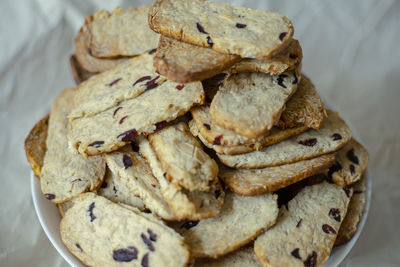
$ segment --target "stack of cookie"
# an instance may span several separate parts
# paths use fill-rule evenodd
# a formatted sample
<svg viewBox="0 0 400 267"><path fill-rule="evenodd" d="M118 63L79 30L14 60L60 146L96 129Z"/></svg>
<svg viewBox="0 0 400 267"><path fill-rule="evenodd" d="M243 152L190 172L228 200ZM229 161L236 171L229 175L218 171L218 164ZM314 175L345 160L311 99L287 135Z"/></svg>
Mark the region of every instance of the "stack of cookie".
<svg viewBox="0 0 400 267"><path fill-rule="evenodd" d="M334 245L345 243L354 235L364 209L366 185L362 175L368 163L368 152L351 137L350 129L335 111L327 110L309 78L301 73L302 52L299 42L293 38L293 24L281 14L200 0L190 1L158 0L150 7L124 9L118 8L111 13L99 11L87 18L76 39L76 57L72 57L72 70L78 81L85 80L88 73L94 76L75 87L66 89L57 97L50 114L37 123L26 138L25 147L28 160L40 181L43 195L58 206L62 217L60 229L62 239L69 250L85 264L91 266L118 266L124 264L135 266L185 266L191 263L200 266L322 266L329 256Z"/></svg>

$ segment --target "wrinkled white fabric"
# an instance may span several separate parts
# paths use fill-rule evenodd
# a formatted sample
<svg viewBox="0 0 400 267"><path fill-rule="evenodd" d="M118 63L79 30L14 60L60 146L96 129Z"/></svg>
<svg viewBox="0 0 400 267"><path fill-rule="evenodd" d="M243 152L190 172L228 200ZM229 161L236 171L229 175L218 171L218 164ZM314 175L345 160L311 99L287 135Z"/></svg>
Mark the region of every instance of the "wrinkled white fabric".
<svg viewBox="0 0 400 267"><path fill-rule="evenodd" d="M400 31L400 2L371 0L361 1L253 1L236 0L232 4L281 12L293 21L295 33L303 48L303 70L314 82L319 93L335 107L359 135L371 154L370 169L373 180L372 204L368 220L359 240L342 265L347 266L400 266L400 231L398 225L400 218L400 179ZM0 266L69 266L51 245L41 228L34 210L30 191L29 170L23 148L24 139L35 122L50 110L52 101L62 88L74 85L68 60L74 49L74 38L85 16L101 8L111 10L117 6L140 5L151 1L87 1L73 0L69 1L55 0L1 0L0 5L0 153L1 160L0 213Z"/></svg>

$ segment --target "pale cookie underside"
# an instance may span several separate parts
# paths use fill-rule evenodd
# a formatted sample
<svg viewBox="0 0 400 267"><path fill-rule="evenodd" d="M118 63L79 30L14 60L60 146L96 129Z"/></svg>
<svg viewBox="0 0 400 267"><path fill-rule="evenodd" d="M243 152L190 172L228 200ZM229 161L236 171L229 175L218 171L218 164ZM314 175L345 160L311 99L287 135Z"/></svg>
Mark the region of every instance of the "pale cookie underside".
<svg viewBox="0 0 400 267"><path fill-rule="evenodd" d="M245 197L239 196L231 192L226 193L225 201L220 213L215 217L200 221L178 222L173 224L174 229L184 237L186 243L191 247L193 257L209 257L216 258L235 250L246 244L272 226L275 222L278 216L277 195L268 194L252 197Z"/></svg>
<svg viewBox="0 0 400 267"><path fill-rule="evenodd" d="M246 73L232 74L225 80L212 100L210 108L210 113L213 120L222 127L232 130L241 135L251 138L255 138L264 134L276 124L285 108L285 104L297 88L298 79L295 71L277 76L273 76L263 73Z"/></svg>
<svg viewBox="0 0 400 267"><path fill-rule="evenodd" d="M342 188L334 184L324 182L319 184L308 186L301 190L288 204L288 209L283 205L276 225L268 231L256 239L254 247L255 253L259 261L265 266L322 266L328 258L331 252L338 231L341 223L346 213L350 199Z"/></svg>
<svg viewBox="0 0 400 267"><path fill-rule="evenodd" d="M86 193L81 195L74 200L74 205L66 212L64 217L61 221L60 228L61 238L63 242L70 251L85 264L89 266L119 266L126 264L137 266L144 262L149 262L156 266L186 266L190 257L190 253L187 246L179 235L167 227L153 216L139 212L138 210L125 208L93 193Z"/></svg>
<svg viewBox="0 0 400 267"><path fill-rule="evenodd" d="M186 122L179 122L168 126L153 134L149 135L149 140L162 166L163 171L167 173L166 178L178 187L182 187L188 190L193 191L197 190L202 191L211 191L214 185L218 180L218 167L215 161L208 156L203 150L199 141L190 132Z"/></svg>
<svg viewBox="0 0 400 267"><path fill-rule="evenodd" d="M67 88L60 93L54 103L50 115L48 133L46 141L47 150L45 156L43 166L40 177L42 191L46 198L56 203L61 203L69 200L81 193L88 191L94 191L100 186L103 180L105 172L105 164L101 157L93 157L86 159L75 151L69 150L67 136L68 128L68 120L67 116L72 108L76 88Z"/></svg>
<svg viewBox="0 0 400 267"><path fill-rule="evenodd" d="M241 59L240 56L220 53L211 49L193 45L186 43L164 36L160 36L159 44L154 59L154 65L158 73L165 76L169 79L178 82L184 83L202 80L209 78L228 68Z"/></svg>
<svg viewBox="0 0 400 267"><path fill-rule="evenodd" d="M36 177L40 178L41 171L46 151L46 143L48 126L49 114L47 114L39 121L33 126L25 140L24 147L27 159Z"/></svg>
<svg viewBox="0 0 400 267"><path fill-rule="evenodd" d="M320 130L315 130L311 129L298 135L271 146L265 147L259 151L254 151L249 153L237 155L230 155L218 154L220 161L224 164L230 167L250 169L267 167L272 166L277 166L317 157L321 155L337 151L347 143L351 138L351 133L349 128L345 122L340 118L337 112L331 111L328 110L328 116Z"/></svg>
<svg viewBox="0 0 400 267"><path fill-rule="evenodd" d="M247 169L222 169L219 176L231 190L240 195L250 196L274 192L280 189L290 185L313 175L330 166L335 161L335 154L326 154L312 159L304 160L289 164L282 165L274 167L270 167L259 169L245 170Z"/></svg>
<svg viewBox="0 0 400 267"><path fill-rule="evenodd" d="M205 258L196 260L196 266L199 267L242 267L246 266L261 267L261 266L257 259L253 250L253 245L248 245L216 259L209 259Z"/></svg>
<svg viewBox="0 0 400 267"><path fill-rule="evenodd" d="M70 61L71 72L74 80L77 85L78 85L84 81L95 75L96 75L96 73L92 73L87 71L81 66L76 57L74 54L70 56L69 63Z"/></svg>
<svg viewBox="0 0 400 267"><path fill-rule="evenodd" d="M137 8L131 7L125 10L119 7L115 8L111 13L101 10L86 18L84 26L86 29L84 33L87 46L93 56L100 57L133 56L138 55L157 47L159 35L153 32L148 25L147 14L150 7L145 5Z"/></svg>
<svg viewBox="0 0 400 267"><path fill-rule="evenodd" d="M149 14L149 25L154 31L181 41L204 47L210 47L214 50L228 54L236 54L242 57L259 58L269 58L288 45L293 35L294 30L291 21L281 14L259 10L254 10L242 7L235 7L228 4L198 0L192 1L157 0L150 9Z"/></svg>

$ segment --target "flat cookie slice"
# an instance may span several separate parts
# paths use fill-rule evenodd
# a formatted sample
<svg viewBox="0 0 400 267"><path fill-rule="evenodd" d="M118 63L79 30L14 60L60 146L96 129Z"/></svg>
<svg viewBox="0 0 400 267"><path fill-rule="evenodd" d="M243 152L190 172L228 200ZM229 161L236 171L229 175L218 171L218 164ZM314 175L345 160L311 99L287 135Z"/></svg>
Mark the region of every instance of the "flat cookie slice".
<svg viewBox="0 0 400 267"><path fill-rule="evenodd" d="M151 90L147 90L139 96L133 99L123 101L116 106L99 113L90 117L83 117L72 120L69 135L70 145L78 150L80 154L89 155L96 155L101 153L114 151L120 147L124 146L127 142L134 141L136 136L142 134L146 135L162 128L166 122L171 121L184 114L193 106L204 102L204 92L200 82L190 83L177 87L174 83L167 81Z"/></svg>
<svg viewBox="0 0 400 267"><path fill-rule="evenodd" d="M225 194L219 182L216 184L213 192L209 192L195 191L191 192L186 190L181 190L172 183L168 182L166 178L166 173L162 170L162 166L148 140L141 135L138 140L140 151L139 151L147 160L152 170L153 174L157 179L159 183L161 191L166 202L168 203L178 220L186 219L193 220L197 220L204 219L216 216L220 212L224 199Z"/></svg>
<svg viewBox="0 0 400 267"><path fill-rule="evenodd" d="M190 191L209 191L213 189L214 184L218 182L218 166L214 160L203 151L201 144L190 132L186 122L180 122L166 127L149 136L148 138L162 166L163 171L166 172L166 179L171 182L179 188L182 187Z"/></svg>
<svg viewBox="0 0 400 267"><path fill-rule="evenodd" d="M195 266L198 267L241 267L246 266L261 267L261 266L256 257L252 245L251 246L247 246L234 251L224 256L220 257L216 259L209 259L205 258L196 260Z"/></svg>
<svg viewBox="0 0 400 267"><path fill-rule="evenodd" d="M178 82L184 83L202 80L209 78L232 66L236 62L242 59L240 56L220 53L211 49L197 46L186 43L164 36L160 36L158 47L154 59L154 65L158 73L165 76L169 79Z"/></svg>
<svg viewBox="0 0 400 267"><path fill-rule="evenodd" d="M86 159L75 151L68 149L68 142L67 138L68 126L68 120L67 116L72 108L76 88L67 88L60 93L54 102L50 114L48 132L46 142L47 151L46 151L40 177L41 189L46 198L55 203L61 203L71 199L81 193L88 191L94 191L100 186L103 180L105 172L105 163L101 157L93 157Z"/></svg>
<svg viewBox="0 0 400 267"><path fill-rule="evenodd" d="M358 181L359 181L367 166L369 161L369 155L367 150L359 143L353 138L336 154L336 163L330 168L325 173L337 184L343 187L347 185L350 185ZM341 138L338 134L335 138Z"/></svg>
<svg viewBox="0 0 400 267"><path fill-rule="evenodd" d="M93 266L186 266L190 258L190 253L188 248L181 237L171 229L167 227L160 221L136 210L127 208L114 203L100 196L90 193L86 193L81 195L74 200L74 204L66 213L60 224L61 239L69 250L86 265Z"/></svg>
<svg viewBox="0 0 400 267"><path fill-rule="evenodd" d="M40 121L36 123L30 131L24 142L24 147L27 159L36 177L40 178L41 171L45 155L47 149L46 144L48 126L49 114L46 114Z"/></svg>
<svg viewBox="0 0 400 267"><path fill-rule="evenodd" d="M254 151L249 153L237 155L233 155L217 154L221 162L229 167L250 169L277 166L317 157L324 154L335 152L345 145L351 138L351 133L349 128L345 122L340 118L337 112L327 110L328 116L320 130L315 130L311 129L303 133L271 146L265 147L259 151ZM335 136L341 135L340 139Z"/></svg>
<svg viewBox="0 0 400 267"><path fill-rule="evenodd" d="M105 71L111 69L117 65L129 59L128 57L110 58L98 58L91 55L88 48L85 46L85 42L83 33L82 28L77 35L75 39L75 52L77 60L80 64L86 71L96 73Z"/></svg>
<svg viewBox="0 0 400 267"><path fill-rule="evenodd" d="M287 46L292 38L294 30L291 21L281 14L259 10L255 10L242 7L236 7L223 3L218 3L201 0L187 1L157 0L150 9L149 14L149 25L154 31L181 41L199 46L208 47L220 52L228 54L237 54L244 58L269 58L275 54L279 53L282 48Z"/></svg>
<svg viewBox="0 0 400 267"><path fill-rule="evenodd" d="M268 194L252 197L245 197L239 196L231 192L226 192L225 201L220 213L216 217L198 221L194 221L178 222L174 224L173 228L184 237L185 241L191 248L193 257L207 257L216 258L235 250L246 244L275 224L278 214L277 195Z"/></svg>
<svg viewBox="0 0 400 267"><path fill-rule="evenodd" d="M116 178L114 183L118 183L121 191L120 193L117 188L111 188L111 184L107 186L108 190L108 195L114 191L116 194L125 195L129 197L136 196L140 198L145 207L161 218L168 220L172 220L176 218L167 203L163 198L158 181L153 175L149 165L143 157L138 152L138 148L134 146L136 152L128 145L117 151L103 155L107 165L114 174ZM119 201L128 205L130 204L123 201Z"/></svg>
<svg viewBox="0 0 400 267"><path fill-rule="evenodd" d="M298 126L303 125L315 129L320 129L327 115L324 107L324 103L316 91L314 86L308 77L303 74L296 92L287 103L285 112L283 112L277 125L281 128L289 128Z"/></svg>
<svg viewBox="0 0 400 267"><path fill-rule="evenodd" d="M131 7L125 10L119 7L116 8L110 13L104 10L101 10L86 18L84 24L84 34L86 45L90 50L92 56L99 57L133 56L138 55L157 47L159 35L155 33L149 28L147 16L149 6L145 5L137 8Z"/></svg>
<svg viewBox="0 0 400 267"><path fill-rule="evenodd" d="M352 187L354 191L349 204L346 216L345 216L341 226L339 230L338 235L335 241L335 246L343 244L347 242L353 237L357 230L359 224L363 215L365 209L367 188L366 185L366 180L364 176L359 181L355 183Z"/></svg>
<svg viewBox="0 0 400 267"><path fill-rule="evenodd" d="M277 123L282 113L285 108L285 104L297 88L298 79L295 70L286 74L282 74L278 76L272 76L268 74L258 72L233 74L226 78L211 102L210 113L213 120L222 127L232 130L241 135L251 138L255 138L266 133L269 130Z"/></svg>
<svg viewBox="0 0 400 267"><path fill-rule="evenodd" d="M76 84L77 85L78 85L84 81L95 75L96 75L96 73L92 73L87 71L81 66L76 57L76 55L71 55L69 60L72 74L74 80Z"/></svg>
<svg viewBox="0 0 400 267"><path fill-rule="evenodd" d="M322 183L306 187L295 196L288 204L288 210L285 205L281 207L279 218L276 225L262 235L258 237L254 244L254 250L257 257L263 266L322 266L328 258L330 254L342 221L346 214L347 209L351 194L347 195L345 191L339 186L324 182Z"/></svg>
<svg viewBox="0 0 400 267"><path fill-rule="evenodd" d="M253 169L249 170L243 169L234 169L222 168L220 172L219 176L229 188L239 195L250 196L274 192L282 188L290 185L318 173L322 170L328 168L335 160L335 154L327 154L312 159L304 160L289 164L272 167L268 167L260 169Z"/></svg>

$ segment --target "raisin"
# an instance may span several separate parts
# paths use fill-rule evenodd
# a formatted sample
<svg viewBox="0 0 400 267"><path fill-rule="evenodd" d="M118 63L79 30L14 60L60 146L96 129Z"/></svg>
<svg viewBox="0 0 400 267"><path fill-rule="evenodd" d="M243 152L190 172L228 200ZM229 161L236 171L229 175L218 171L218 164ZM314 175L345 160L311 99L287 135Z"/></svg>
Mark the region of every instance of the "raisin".
<svg viewBox="0 0 400 267"><path fill-rule="evenodd" d="M334 133L332 136L332 137L334 141L339 140L343 139L342 138L342 136L338 133Z"/></svg>
<svg viewBox="0 0 400 267"><path fill-rule="evenodd" d="M147 229L147 231L149 235L151 241L155 242L157 240L157 236L151 229Z"/></svg>
<svg viewBox="0 0 400 267"><path fill-rule="evenodd" d="M338 222L342 221L341 220L340 210L336 208L331 208L329 212L329 216L330 216Z"/></svg>
<svg viewBox="0 0 400 267"><path fill-rule="evenodd" d="M349 160L355 164L359 165L357 164L359 164L359 160L357 156L354 153L354 149L352 149L348 151L346 155Z"/></svg>
<svg viewBox="0 0 400 267"><path fill-rule="evenodd" d="M306 146L310 146L310 147L314 146L317 142L317 139L315 138L312 138L308 139L299 141L299 144Z"/></svg>
<svg viewBox="0 0 400 267"><path fill-rule="evenodd" d="M121 78L117 78L117 79L109 83L108 86L110 86L110 87L117 83L121 80L123 79Z"/></svg>
<svg viewBox="0 0 400 267"><path fill-rule="evenodd" d="M323 224L322 226L322 230L326 233L328 234L333 233L331 234L336 234L336 233L335 229L331 226L327 224Z"/></svg>
<svg viewBox="0 0 400 267"><path fill-rule="evenodd" d="M245 28L247 25L246 24L236 23L236 27L239 28Z"/></svg>
<svg viewBox="0 0 400 267"><path fill-rule="evenodd" d="M293 84L297 84L298 80L296 73L294 73L294 78L295 78L292 83Z"/></svg>
<svg viewBox="0 0 400 267"><path fill-rule="evenodd" d="M139 152L139 147L136 142L132 141L134 142L131 142L131 147L134 152Z"/></svg>
<svg viewBox="0 0 400 267"><path fill-rule="evenodd" d="M184 85L182 84L178 85L176 87L177 90L182 90L184 87Z"/></svg>
<svg viewBox="0 0 400 267"><path fill-rule="evenodd" d="M299 254L299 248L295 248L297 249L294 249L291 253L292 256L298 259L302 259L301 258Z"/></svg>
<svg viewBox="0 0 400 267"><path fill-rule="evenodd" d="M221 141L223 137L223 135L220 135L216 137L215 138L213 142L213 145L221 145Z"/></svg>
<svg viewBox="0 0 400 267"><path fill-rule="evenodd" d="M213 43L214 44L210 36L207 37L207 43L211 46L209 47L213 47Z"/></svg>
<svg viewBox="0 0 400 267"><path fill-rule="evenodd" d="M311 255L310 254L304 262L303 262L306 267L312 267L316 266L317 260L317 254L314 250Z"/></svg>
<svg viewBox="0 0 400 267"><path fill-rule="evenodd" d="M90 222L93 222L94 219L96 219L96 217L93 213L93 209L95 208L95 202L92 202L89 207L88 211L89 211L90 218Z"/></svg>
<svg viewBox="0 0 400 267"><path fill-rule="evenodd" d="M51 200L55 199L56 195L55 194L48 193L46 194L43 195L49 200Z"/></svg>
<svg viewBox="0 0 400 267"><path fill-rule="evenodd" d="M143 241L150 251L154 252L155 250L153 245L150 239L143 233L142 232L141 237Z"/></svg>
<svg viewBox="0 0 400 267"><path fill-rule="evenodd" d="M356 174L355 173L355 167L352 163L349 168L352 175Z"/></svg>
<svg viewBox="0 0 400 267"><path fill-rule="evenodd" d="M127 248L122 248L117 250L113 252L113 258L115 261L122 262L129 262L137 259L138 251L135 247L131 246Z"/></svg>
<svg viewBox="0 0 400 267"><path fill-rule="evenodd" d="M280 32L279 38L282 42L284 38L287 34L287 32L282 32L281 34Z"/></svg>
<svg viewBox="0 0 400 267"><path fill-rule="evenodd" d="M138 134L136 130L137 129L132 129L127 131L126 131L117 136L117 138L122 137L121 140L121 141L128 142L133 142L135 141Z"/></svg>
<svg viewBox="0 0 400 267"><path fill-rule="evenodd" d="M284 88L288 88L283 84L284 79L288 76L284 74L280 74L282 75L279 75L277 79L278 85L279 85Z"/></svg>
<svg viewBox="0 0 400 267"><path fill-rule="evenodd" d="M126 169L132 166L133 164L131 159L128 155L124 154L123 156L123 160L124 168Z"/></svg>
<svg viewBox="0 0 400 267"><path fill-rule="evenodd" d="M108 185L106 181L103 181L102 186L101 184L101 188L106 188Z"/></svg>
<svg viewBox="0 0 400 267"><path fill-rule="evenodd" d="M158 50L155 48L153 49L151 49L148 53L148 54L152 54L156 52Z"/></svg>
<svg viewBox="0 0 400 267"><path fill-rule="evenodd" d="M196 24L198 31L204 34L208 34L208 32L206 32L201 24L197 22Z"/></svg>
<svg viewBox="0 0 400 267"><path fill-rule="evenodd" d="M156 131L160 130L164 128L166 126L167 122L165 120L160 122L159 122L155 124L156 128Z"/></svg>
<svg viewBox="0 0 400 267"><path fill-rule="evenodd" d="M289 54L289 58L293 59L297 59L298 56L295 54Z"/></svg>
<svg viewBox="0 0 400 267"><path fill-rule="evenodd" d="M336 161L336 163L331 166L328 171L328 177L331 178L332 178L333 173L334 173L341 170L342 168L341 164L340 163Z"/></svg>
<svg viewBox="0 0 400 267"><path fill-rule="evenodd" d="M90 142L89 146L93 146L97 148L101 147L104 143L104 141L95 141L91 143Z"/></svg>
<svg viewBox="0 0 400 267"><path fill-rule="evenodd" d="M158 86L158 82L157 84L156 81L160 76L156 76L155 78L147 82L146 81L145 87L146 85L146 90L149 90L154 88Z"/></svg>
<svg viewBox="0 0 400 267"><path fill-rule="evenodd" d="M188 221L183 224L182 225L180 228L184 228L189 229L196 226L199 222L198 220L196 221Z"/></svg>
<svg viewBox="0 0 400 267"><path fill-rule="evenodd" d="M345 186L344 188L343 186L343 190L345 191L347 197L350 197L351 195L350 187L349 186Z"/></svg>
<svg viewBox="0 0 400 267"><path fill-rule="evenodd" d="M121 107L119 107L115 109L113 115L114 116L115 116L117 112L121 109L123 108Z"/></svg>
<svg viewBox="0 0 400 267"><path fill-rule="evenodd" d="M203 126L208 130L212 129L211 128L209 124L205 123L203 123Z"/></svg>
<svg viewBox="0 0 400 267"><path fill-rule="evenodd" d="M141 261L141 266L144 267L148 267L149 265L149 253L146 253L143 257Z"/></svg>
<svg viewBox="0 0 400 267"><path fill-rule="evenodd" d="M138 83L139 83L146 80L150 80L151 78L151 76L144 76L140 78L132 85L134 86Z"/></svg>
<svg viewBox="0 0 400 267"><path fill-rule="evenodd" d="M297 229L298 228L300 227L302 223L302 219L300 219L296 225Z"/></svg>
<svg viewBox="0 0 400 267"><path fill-rule="evenodd" d="M215 192L215 198L219 199L217 198L220 196L221 192L220 188L219 190L218 188Z"/></svg>
<svg viewBox="0 0 400 267"><path fill-rule="evenodd" d="M76 242L75 246L82 252L83 252L83 250L78 242L77 244Z"/></svg>
<svg viewBox="0 0 400 267"><path fill-rule="evenodd" d="M119 124L122 124L124 121L128 116L125 116L121 118L119 122Z"/></svg>

